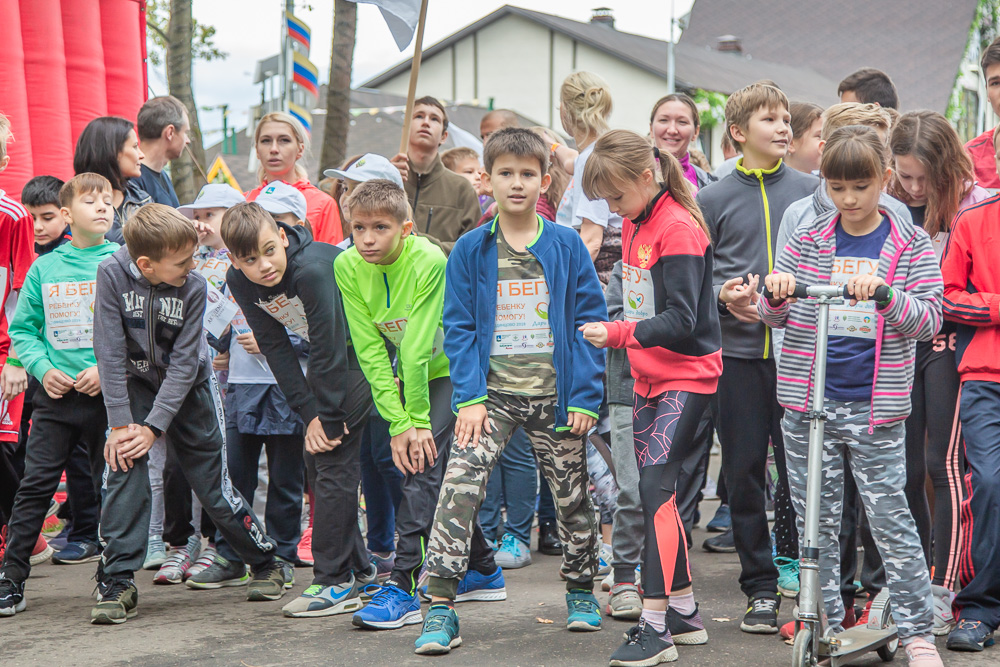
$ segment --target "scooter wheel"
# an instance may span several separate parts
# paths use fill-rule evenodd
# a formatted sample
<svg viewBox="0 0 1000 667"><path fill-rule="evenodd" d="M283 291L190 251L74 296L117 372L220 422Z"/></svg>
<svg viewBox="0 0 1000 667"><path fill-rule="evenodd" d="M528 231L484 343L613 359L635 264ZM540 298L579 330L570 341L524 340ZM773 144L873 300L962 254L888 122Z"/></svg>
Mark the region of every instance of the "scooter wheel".
<svg viewBox="0 0 1000 667"><path fill-rule="evenodd" d="M895 638L887 644L877 649L876 652L879 658L884 662L891 662L893 661L899 646L899 638Z"/></svg>
<svg viewBox="0 0 1000 667"><path fill-rule="evenodd" d="M793 658L792 663L793 667L812 667L816 664L815 657L813 653L813 641L812 630L803 626L795 635L793 645Z"/></svg>

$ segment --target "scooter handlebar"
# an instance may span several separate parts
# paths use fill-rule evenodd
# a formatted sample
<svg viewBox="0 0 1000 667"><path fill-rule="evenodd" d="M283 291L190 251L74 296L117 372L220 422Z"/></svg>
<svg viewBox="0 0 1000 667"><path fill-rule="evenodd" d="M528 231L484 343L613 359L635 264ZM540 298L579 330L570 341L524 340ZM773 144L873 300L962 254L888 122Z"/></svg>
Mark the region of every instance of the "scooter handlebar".
<svg viewBox="0 0 1000 667"><path fill-rule="evenodd" d="M832 297L841 296L846 299L851 299L855 298L849 292L847 285L839 289L834 286L828 285L813 285L797 284L791 296L798 299L823 296ZM884 301L889 298L890 289L888 285L878 286L870 300L878 302ZM769 299L773 299L774 297L770 290L765 286L763 296Z"/></svg>

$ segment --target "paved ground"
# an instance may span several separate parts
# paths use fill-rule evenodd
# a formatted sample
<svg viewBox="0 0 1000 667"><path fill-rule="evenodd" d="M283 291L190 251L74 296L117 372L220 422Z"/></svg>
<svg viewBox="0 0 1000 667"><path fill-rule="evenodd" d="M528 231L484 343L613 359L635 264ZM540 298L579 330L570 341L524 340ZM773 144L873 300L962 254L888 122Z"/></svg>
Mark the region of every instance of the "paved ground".
<svg viewBox="0 0 1000 667"><path fill-rule="evenodd" d="M88 621L93 586L91 565L63 566L48 564L36 568L27 588L28 611L9 619L0 619L0 665L6 667L44 665L217 665L237 667L260 667L272 665L366 664L373 665L605 665L629 624L606 618L603 632L578 634L566 632L562 582L557 578L558 558L535 554L535 564L507 574L508 601L459 605L464 646L437 660L415 656L411 648L420 626L373 634L352 628L348 616L300 620L284 619L279 612L283 602L246 603L241 590L195 591L180 587L153 586L150 571L139 574L139 616L120 627L91 626ZM739 619L746 606L736 584L738 563L736 555L708 554L699 549L706 534L698 530L692 565L697 596L711 637L707 646L680 647L680 666L790 665L790 647L775 636L750 636L739 631ZM946 665L963 666L998 664L1000 647L977 655L945 654ZM310 582L311 570L299 569L293 594L297 594ZM782 620L790 619L791 604L781 611ZM874 655L857 664L881 664ZM597 594L603 605L608 594ZM538 618L553 620L552 624L540 623ZM894 664L906 663L900 654Z"/></svg>

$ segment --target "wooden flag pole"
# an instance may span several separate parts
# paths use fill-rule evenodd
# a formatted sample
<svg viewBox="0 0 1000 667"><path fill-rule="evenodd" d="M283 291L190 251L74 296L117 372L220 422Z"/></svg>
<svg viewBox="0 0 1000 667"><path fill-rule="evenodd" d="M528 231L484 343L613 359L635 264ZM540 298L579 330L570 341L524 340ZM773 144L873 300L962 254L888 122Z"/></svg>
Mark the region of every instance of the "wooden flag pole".
<svg viewBox="0 0 1000 667"><path fill-rule="evenodd" d="M422 44L428 4L428 0L422 0L414 46L414 53L411 66L411 71L399 152L404 153L408 152L409 136L417 83L422 55Z"/></svg>

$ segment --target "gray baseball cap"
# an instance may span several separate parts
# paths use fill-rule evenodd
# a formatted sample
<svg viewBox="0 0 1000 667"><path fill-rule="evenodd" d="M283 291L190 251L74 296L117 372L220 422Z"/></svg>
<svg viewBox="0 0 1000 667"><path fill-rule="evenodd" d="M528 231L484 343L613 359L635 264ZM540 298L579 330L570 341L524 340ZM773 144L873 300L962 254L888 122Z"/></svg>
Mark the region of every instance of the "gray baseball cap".
<svg viewBox="0 0 1000 667"><path fill-rule="evenodd" d="M230 208L246 200L240 191L227 184L214 183L203 186L194 202L178 207L178 211L187 217L193 219L193 213L195 209L216 208Z"/></svg>
<svg viewBox="0 0 1000 667"><path fill-rule="evenodd" d="M345 170L329 169L324 171L324 175L328 177L345 179L360 182L377 179L384 179L392 181L401 188L405 187L399 171L387 158L377 154L367 153Z"/></svg>
<svg viewBox="0 0 1000 667"><path fill-rule="evenodd" d="M307 203L303 194L294 187L281 181L275 181L265 186L254 201L269 213L275 214L292 213L300 220L306 220L307 212Z"/></svg>

